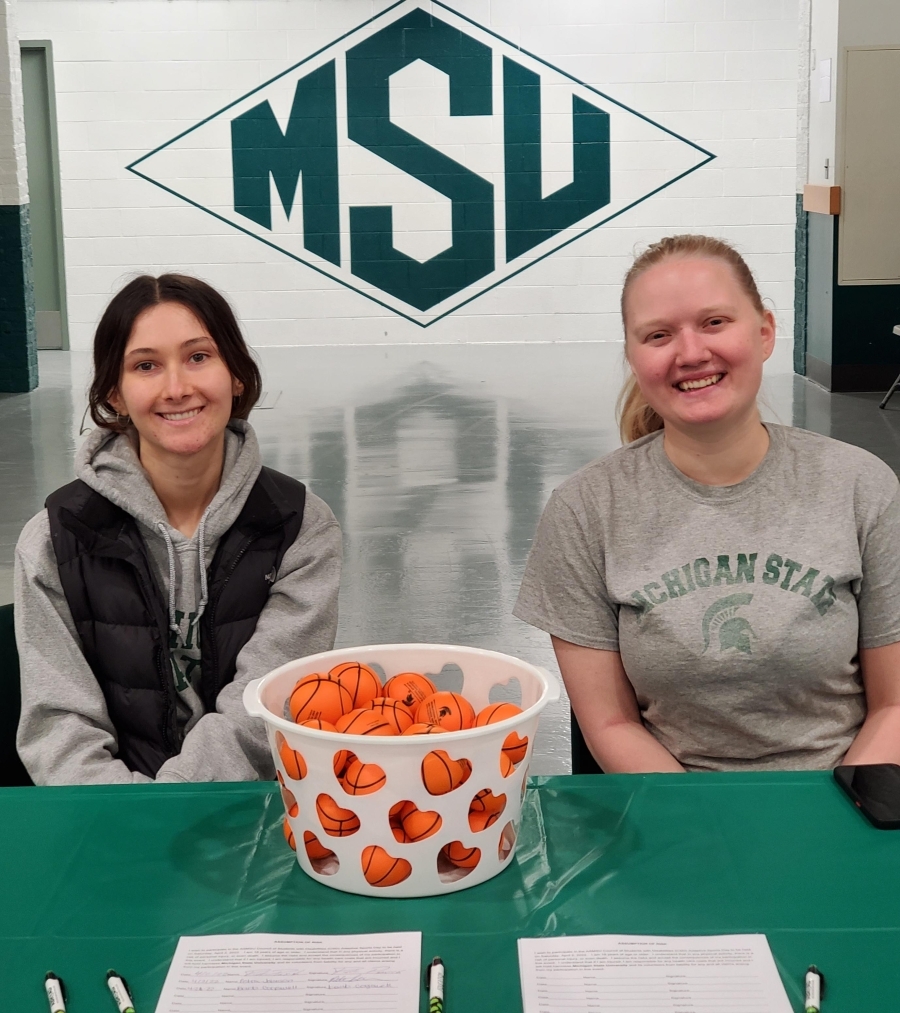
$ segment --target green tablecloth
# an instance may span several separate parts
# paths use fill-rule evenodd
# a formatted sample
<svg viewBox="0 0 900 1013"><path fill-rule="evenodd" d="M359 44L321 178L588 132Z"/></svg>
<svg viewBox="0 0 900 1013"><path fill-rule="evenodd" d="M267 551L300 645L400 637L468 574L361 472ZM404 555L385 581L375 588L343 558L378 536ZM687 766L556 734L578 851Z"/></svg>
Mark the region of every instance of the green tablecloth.
<svg viewBox="0 0 900 1013"><path fill-rule="evenodd" d="M153 1011L179 935L252 931L315 933L422 930L424 960L439 953L447 965L447 1013L515 1013L520 1010L516 937L610 932L660 934L766 932L793 1005L799 1011L805 968L816 962L828 979L825 1013L896 1010L900 993L900 833L874 830L861 818L826 773L567 777L535 779L528 790L516 862L491 882L446 898L402 901L360 898L334 891L305 877L282 839L282 805L275 784L6 789L0 792L0 1007L18 1013L45 1012L42 976L51 967L68 982L71 1013L115 1010L103 983L106 969L115 966L133 985L138 1013Z"/></svg>

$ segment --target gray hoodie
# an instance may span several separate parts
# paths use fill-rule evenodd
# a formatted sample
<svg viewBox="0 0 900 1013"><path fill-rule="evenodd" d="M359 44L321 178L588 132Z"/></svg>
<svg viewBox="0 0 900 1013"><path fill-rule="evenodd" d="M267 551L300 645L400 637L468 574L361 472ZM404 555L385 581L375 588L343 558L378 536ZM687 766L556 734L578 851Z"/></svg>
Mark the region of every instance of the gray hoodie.
<svg viewBox="0 0 900 1013"><path fill-rule="evenodd" d="M236 520L262 467L257 440L248 423L232 420L226 433L222 483L191 539L171 527L130 440L101 429L92 431L76 456L76 476L136 519L168 608L172 675L178 695L178 725L183 738L181 752L161 766L156 781L232 781L274 778L274 769L262 722L245 714L240 696L246 683L291 659L334 647L341 560L341 529L326 503L308 491L301 531L286 552L252 638L238 655L235 680L218 694L215 712L205 713L193 681L199 674L199 621L207 602L206 572L220 538ZM151 780L116 759L117 741L101 690L84 657L62 589L45 509L25 525L16 548L15 615L22 684L22 708L16 746L35 784L124 783Z"/></svg>

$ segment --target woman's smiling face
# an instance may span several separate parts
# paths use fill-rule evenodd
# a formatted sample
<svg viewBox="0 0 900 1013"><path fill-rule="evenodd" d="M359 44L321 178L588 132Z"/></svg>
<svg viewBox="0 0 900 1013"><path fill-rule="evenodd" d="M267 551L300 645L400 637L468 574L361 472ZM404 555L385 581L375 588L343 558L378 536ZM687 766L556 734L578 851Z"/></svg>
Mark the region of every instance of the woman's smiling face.
<svg viewBox="0 0 900 1013"><path fill-rule="evenodd" d="M149 442L157 452L180 455L199 453L223 433L231 417L233 398L241 393L242 385L232 375L207 329L189 308L177 302L162 302L144 311L137 317L125 349L118 387L110 402L119 414L130 416L143 446Z"/></svg>
<svg viewBox="0 0 900 1013"><path fill-rule="evenodd" d="M773 353L776 326L771 312L760 313L727 262L713 257L671 256L635 277L625 296L626 356L645 400L668 425L680 429L739 420L755 408L764 361Z"/></svg>

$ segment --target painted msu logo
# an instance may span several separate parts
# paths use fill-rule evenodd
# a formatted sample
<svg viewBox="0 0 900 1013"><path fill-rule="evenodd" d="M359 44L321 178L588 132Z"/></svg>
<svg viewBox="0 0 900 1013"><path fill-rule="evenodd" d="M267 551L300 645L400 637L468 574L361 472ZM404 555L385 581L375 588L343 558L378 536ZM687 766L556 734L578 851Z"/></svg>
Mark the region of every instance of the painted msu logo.
<svg viewBox="0 0 900 1013"><path fill-rule="evenodd" d="M128 166L132 172L276 249L425 327L710 161L716 156L441 4L403 0Z"/></svg>

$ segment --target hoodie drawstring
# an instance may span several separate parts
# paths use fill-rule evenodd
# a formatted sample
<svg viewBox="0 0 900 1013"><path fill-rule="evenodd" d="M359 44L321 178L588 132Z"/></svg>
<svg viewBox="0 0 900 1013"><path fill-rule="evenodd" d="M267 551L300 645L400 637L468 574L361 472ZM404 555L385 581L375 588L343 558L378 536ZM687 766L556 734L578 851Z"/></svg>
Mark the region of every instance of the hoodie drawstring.
<svg viewBox="0 0 900 1013"><path fill-rule="evenodd" d="M156 525L164 539L167 549L169 579L168 614L170 631L177 634L180 632L176 619L176 582L174 546L167 525L161 521ZM196 619L198 623L204 613L208 600L208 582L205 558L205 532L208 509L201 518L197 532L201 595Z"/></svg>
<svg viewBox="0 0 900 1013"><path fill-rule="evenodd" d="M205 534L206 522L208 514L208 509L201 518L198 528L198 552L200 575L200 584L201 596L197 613L197 623L204 613L208 600L208 584L207 571L205 559Z"/></svg>
<svg viewBox="0 0 900 1013"><path fill-rule="evenodd" d="M164 522L160 521L157 526L165 541L167 548L169 578L168 582L169 598L168 604L169 626L170 632L179 633L179 628L175 618L176 606L175 586L176 582L174 548L167 526Z"/></svg>

